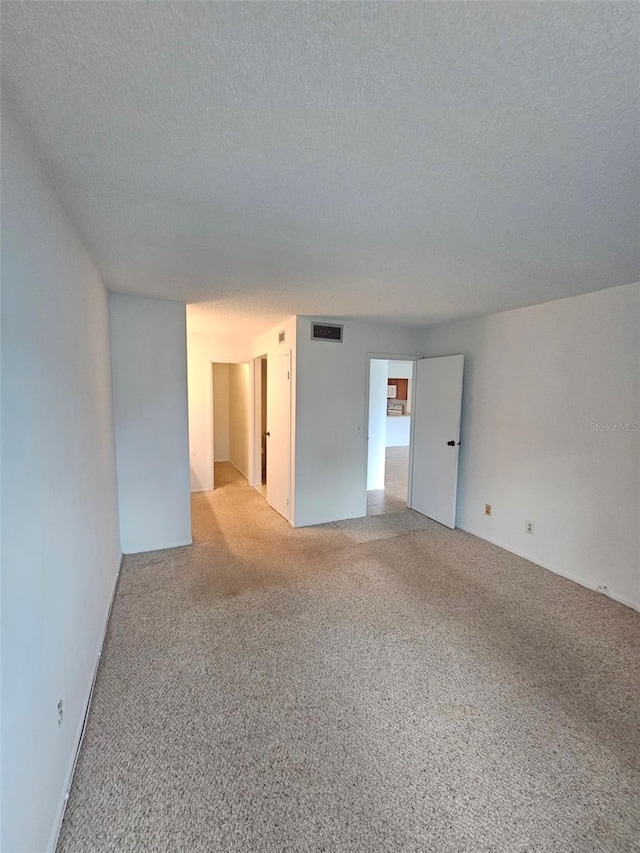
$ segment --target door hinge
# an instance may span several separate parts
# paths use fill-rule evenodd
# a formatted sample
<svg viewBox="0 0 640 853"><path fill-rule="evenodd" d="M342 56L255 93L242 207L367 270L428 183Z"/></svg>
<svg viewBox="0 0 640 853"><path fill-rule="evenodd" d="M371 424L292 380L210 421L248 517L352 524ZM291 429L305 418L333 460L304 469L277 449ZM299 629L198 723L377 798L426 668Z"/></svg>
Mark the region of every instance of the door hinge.
<svg viewBox="0 0 640 853"><path fill-rule="evenodd" d="M290 379L290 373L288 370L287 375L287 379Z"/></svg>

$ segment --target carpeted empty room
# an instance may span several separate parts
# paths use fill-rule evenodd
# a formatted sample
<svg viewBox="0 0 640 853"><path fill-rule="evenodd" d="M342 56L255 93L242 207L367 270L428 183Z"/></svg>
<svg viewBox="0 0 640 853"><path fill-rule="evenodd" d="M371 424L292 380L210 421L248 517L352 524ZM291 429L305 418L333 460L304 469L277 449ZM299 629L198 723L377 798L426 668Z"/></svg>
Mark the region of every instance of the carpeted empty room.
<svg viewBox="0 0 640 853"><path fill-rule="evenodd" d="M98 676L93 703L58 847L59 853L150 851L469 851L630 851L640 849L640 676L638 665L640 622L635 612L461 531L452 531L406 511L400 524L388 515L294 530L227 464L215 471L222 488L193 497L194 546L125 557Z"/></svg>

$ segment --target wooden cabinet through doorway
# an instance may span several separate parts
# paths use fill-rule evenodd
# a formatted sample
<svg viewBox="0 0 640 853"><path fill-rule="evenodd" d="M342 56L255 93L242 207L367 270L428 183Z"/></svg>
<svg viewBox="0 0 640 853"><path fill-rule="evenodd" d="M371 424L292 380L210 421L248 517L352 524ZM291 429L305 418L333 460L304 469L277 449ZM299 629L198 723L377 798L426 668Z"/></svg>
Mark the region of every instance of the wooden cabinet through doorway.
<svg viewBox="0 0 640 853"><path fill-rule="evenodd" d="M395 400L406 402L408 398L408 378L389 378L388 385L397 387L397 391Z"/></svg>

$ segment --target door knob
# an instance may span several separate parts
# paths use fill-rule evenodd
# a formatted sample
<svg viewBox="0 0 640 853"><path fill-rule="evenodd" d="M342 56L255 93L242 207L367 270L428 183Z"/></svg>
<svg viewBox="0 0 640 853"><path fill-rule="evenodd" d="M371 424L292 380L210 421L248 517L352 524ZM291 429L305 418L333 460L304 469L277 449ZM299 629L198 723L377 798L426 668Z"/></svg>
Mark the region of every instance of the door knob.
<svg viewBox="0 0 640 853"><path fill-rule="evenodd" d="M455 446L455 441L453 440L451 440L447 442L447 445L451 447Z"/></svg>
<svg viewBox="0 0 640 853"><path fill-rule="evenodd" d="M270 437L270 431L267 431L265 434L266 437Z"/></svg>

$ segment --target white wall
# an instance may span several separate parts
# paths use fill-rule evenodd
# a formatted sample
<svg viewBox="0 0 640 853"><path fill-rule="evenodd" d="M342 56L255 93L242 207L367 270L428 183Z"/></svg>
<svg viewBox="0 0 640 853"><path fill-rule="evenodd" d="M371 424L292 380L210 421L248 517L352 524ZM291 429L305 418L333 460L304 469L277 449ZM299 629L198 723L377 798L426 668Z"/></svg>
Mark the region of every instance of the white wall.
<svg viewBox="0 0 640 853"><path fill-rule="evenodd" d="M186 327L185 304L164 300L110 294L110 313L115 430L121 543L124 554L172 547L191 543L187 401Z"/></svg>
<svg viewBox="0 0 640 853"><path fill-rule="evenodd" d="M388 416L386 420L386 447L405 447L410 445L410 430L411 418L408 414L398 416Z"/></svg>
<svg viewBox="0 0 640 853"><path fill-rule="evenodd" d="M241 333L224 336L219 334L193 330L188 323L187 329L189 418L189 438L191 481L191 491L207 491L213 489L213 410L212 387L212 363L248 362L252 357L253 338L249 335Z"/></svg>
<svg viewBox="0 0 640 853"><path fill-rule="evenodd" d="M301 526L366 515L366 465L367 461L366 416L367 353L381 356L412 355L413 335L406 328L365 323L347 319L298 317L296 434L295 525ZM312 341L310 337L311 319L344 324L344 343Z"/></svg>
<svg viewBox="0 0 640 853"><path fill-rule="evenodd" d="M230 461L230 424L229 391L229 363L214 363L212 372L213 378L213 428L214 462Z"/></svg>
<svg viewBox="0 0 640 853"><path fill-rule="evenodd" d="M4 851L46 851L54 844L120 561L111 396L107 295L98 274L33 153L3 104L2 121L2 767L2 823L0 848ZM58 699L64 702L63 724L58 727Z"/></svg>
<svg viewBox="0 0 640 853"><path fill-rule="evenodd" d="M371 359L369 375L369 407L368 430L367 490L385 489L387 413L388 360Z"/></svg>
<svg viewBox="0 0 640 853"><path fill-rule="evenodd" d="M229 424L230 446L230 461L245 477L249 477L250 412L251 388L249 363L229 365Z"/></svg>
<svg viewBox="0 0 640 853"><path fill-rule="evenodd" d="M602 430L596 424L640 423L640 284L625 286L460 323L416 334L416 345L432 356L464 353L465 361L457 525L589 587L605 585L616 599L640 607L640 550L639 531L640 431ZM525 520L535 521L535 535L525 534ZM492 517L484 516L484 503L492 503Z"/></svg>
<svg viewBox="0 0 640 853"><path fill-rule="evenodd" d="M412 379L413 371L413 361L395 361L391 360L388 364L388 376L391 378L403 378Z"/></svg>

